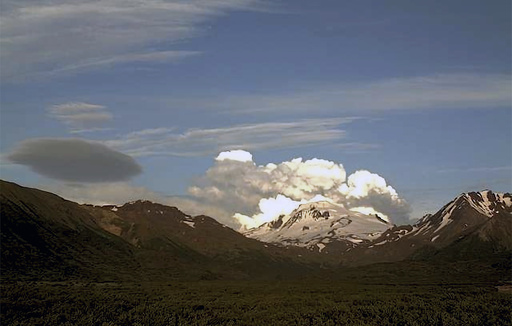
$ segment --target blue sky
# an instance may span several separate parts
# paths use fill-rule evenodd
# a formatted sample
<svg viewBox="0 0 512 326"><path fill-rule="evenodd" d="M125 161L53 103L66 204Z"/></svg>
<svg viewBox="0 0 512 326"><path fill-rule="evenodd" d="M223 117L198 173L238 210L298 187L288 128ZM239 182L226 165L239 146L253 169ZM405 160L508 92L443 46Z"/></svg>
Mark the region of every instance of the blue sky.
<svg viewBox="0 0 512 326"><path fill-rule="evenodd" d="M213 159L223 150L243 149L252 153L256 165L289 161L296 157L324 159L342 164L348 175L363 168L383 177L410 206L411 219L438 208L461 192L486 189L509 192L512 188L511 33L511 1L253 1L249 0L195 1L34 1L2 1L1 48L1 178L29 186L45 188L75 200L94 202L119 202L141 196L171 201L183 198L185 207L200 205L190 192L191 185L204 184L207 170L221 163ZM54 162L42 156L51 152L54 160L74 166L78 177L58 175L62 168L46 168ZM105 175L90 166L100 162L94 154L117 160L105 162ZM228 216L233 211L209 205L201 209ZM119 178L97 183L110 172L119 172ZM91 156L76 154L76 147L88 152L91 143Z"/></svg>

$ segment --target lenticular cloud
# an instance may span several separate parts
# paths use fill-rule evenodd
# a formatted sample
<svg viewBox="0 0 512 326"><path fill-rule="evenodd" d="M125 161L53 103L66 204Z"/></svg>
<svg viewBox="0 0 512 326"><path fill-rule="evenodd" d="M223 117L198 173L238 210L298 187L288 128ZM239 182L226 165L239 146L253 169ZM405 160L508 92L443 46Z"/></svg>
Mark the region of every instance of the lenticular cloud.
<svg viewBox="0 0 512 326"><path fill-rule="evenodd" d="M395 223L407 221L410 207L385 180L377 174L364 170L360 170L348 176L342 164L317 158L306 160L298 158L276 164L258 165L253 161L251 153L239 150L220 153L217 157L215 163L195 185L189 188L189 192L192 196L212 204L221 205L232 212L235 223L246 229L252 228L273 220L283 214L289 214L302 203L322 201L328 201L342 205L348 209L369 214L378 214L383 218Z"/></svg>

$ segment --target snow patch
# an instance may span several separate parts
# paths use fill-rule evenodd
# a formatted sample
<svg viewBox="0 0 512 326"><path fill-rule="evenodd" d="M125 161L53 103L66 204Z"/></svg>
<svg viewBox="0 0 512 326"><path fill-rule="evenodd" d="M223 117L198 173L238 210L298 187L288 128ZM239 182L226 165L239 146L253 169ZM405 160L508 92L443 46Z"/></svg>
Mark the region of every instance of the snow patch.
<svg viewBox="0 0 512 326"><path fill-rule="evenodd" d="M436 235L438 236L434 236L431 240L431 242L433 242L441 235Z"/></svg>
<svg viewBox="0 0 512 326"><path fill-rule="evenodd" d="M319 252L323 252L321 251L326 247L325 244L321 243L318 243L316 244L319 249Z"/></svg>
<svg viewBox="0 0 512 326"><path fill-rule="evenodd" d="M363 242L363 240L350 237L349 237L345 239L349 241L357 244Z"/></svg>
<svg viewBox="0 0 512 326"><path fill-rule="evenodd" d="M115 212L119 210L118 209L117 207L113 207L111 210Z"/></svg>
<svg viewBox="0 0 512 326"><path fill-rule="evenodd" d="M458 197L457 199L453 201L442 211L441 215L443 219L442 220L440 226L433 232L436 233L454 220L450 219L451 215L457 206L456 205L457 200L458 202Z"/></svg>
<svg viewBox="0 0 512 326"><path fill-rule="evenodd" d="M500 198L503 203L504 203L507 208L511 207L512 205L512 197L505 197L502 195L501 194Z"/></svg>
<svg viewBox="0 0 512 326"><path fill-rule="evenodd" d="M195 222L191 221L184 221L182 222L193 228L195 228Z"/></svg>

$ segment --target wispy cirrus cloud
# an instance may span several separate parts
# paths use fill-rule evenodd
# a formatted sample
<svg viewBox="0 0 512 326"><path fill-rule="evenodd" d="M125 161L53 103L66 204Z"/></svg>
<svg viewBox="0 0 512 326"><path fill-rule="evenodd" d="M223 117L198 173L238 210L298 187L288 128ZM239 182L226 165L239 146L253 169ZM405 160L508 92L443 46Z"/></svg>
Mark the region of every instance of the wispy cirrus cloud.
<svg viewBox="0 0 512 326"><path fill-rule="evenodd" d="M162 0L133 1L117 0L103 0L99 1L87 0L77 2L68 0L46 1L29 0L25 1L7 0L2 3L0 14L1 41L0 54L1 61L10 63L2 67L1 75L4 80L18 80L35 76L85 70L103 66L129 62L168 62L200 53L176 48L177 43L204 33L206 23L233 10L256 10L262 7L260 0L223 0L219 1L187 0L166 1Z"/></svg>
<svg viewBox="0 0 512 326"><path fill-rule="evenodd" d="M344 139L347 131L340 129L340 125L350 123L359 118L335 118L333 119L306 119L293 122L270 122L251 124L244 124L221 128L201 129L190 129L182 133L177 133L174 129L162 128L141 130L121 136L117 139L110 140L103 142L108 146L134 156L165 155L188 156L199 156L212 155L222 151L243 148L249 150L255 150L285 148L302 147L338 142ZM367 149L367 144L359 144ZM352 148L357 145L350 143Z"/></svg>
<svg viewBox="0 0 512 326"><path fill-rule="evenodd" d="M63 66L56 69L34 74L34 76L46 76L58 74L75 73L112 66L125 63L159 63L176 62L185 58L202 54L198 51L162 51L146 53L125 54L108 57L102 57L94 58Z"/></svg>
<svg viewBox="0 0 512 326"><path fill-rule="evenodd" d="M47 109L50 116L64 123L72 133L79 133L98 130L105 123L113 119L113 115L107 110L106 106L81 102L70 102L52 106Z"/></svg>
<svg viewBox="0 0 512 326"><path fill-rule="evenodd" d="M305 115L326 113L353 112L373 112L409 110L472 109L479 108L486 109L512 107L512 76L504 74L462 74L458 73L408 77L390 78L365 82L308 83L290 90L269 92L260 95L248 94L228 95L211 99L168 99L168 105L174 107L203 107L207 105L220 111L224 111L229 114L237 113L242 114L265 114L269 113L287 115L292 114Z"/></svg>

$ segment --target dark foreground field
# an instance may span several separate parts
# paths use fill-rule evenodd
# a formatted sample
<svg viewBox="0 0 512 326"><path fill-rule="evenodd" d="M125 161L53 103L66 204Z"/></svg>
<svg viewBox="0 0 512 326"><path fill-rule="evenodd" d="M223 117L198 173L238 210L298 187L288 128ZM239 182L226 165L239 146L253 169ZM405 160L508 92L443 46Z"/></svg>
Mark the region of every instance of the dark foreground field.
<svg viewBox="0 0 512 326"><path fill-rule="evenodd" d="M446 284L442 285L428 284L355 284L347 282L315 281L240 282L212 281L132 284L131 283L30 282L2 283L1 319L2 325L266 325L490 325L511 325L512 295L488 285Z"/></svg>

